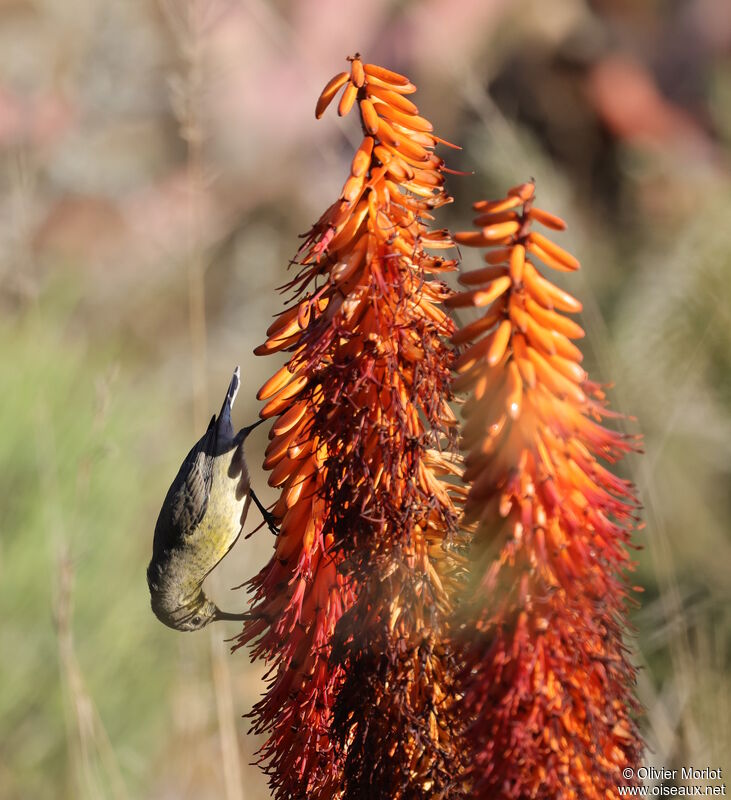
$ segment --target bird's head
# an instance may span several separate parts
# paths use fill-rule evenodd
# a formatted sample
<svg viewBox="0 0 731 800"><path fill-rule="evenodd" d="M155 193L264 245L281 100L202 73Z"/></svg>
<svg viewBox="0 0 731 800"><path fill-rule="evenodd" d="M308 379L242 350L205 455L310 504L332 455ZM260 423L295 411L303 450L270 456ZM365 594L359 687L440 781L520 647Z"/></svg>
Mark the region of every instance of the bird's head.
<svg viewBox="0 0 731 800"><path fill-rule="evenodd" d="M214 602L201 594L199 601L185 608L185 613L180 615L175 621L174 627L178 630L183 631L195 631L203 628L215 620L218 609Z"/></svg>
<svg viewBox="0 0 731 800"><path fill-rule="evenodd" d="M202 629L212 622L220 620L245 620L248 615L241 613L229 613L223 611L201 591L199 596L192 602L183 607L176 610L173 614L161 616L158 614L159 618L168 626L178 631L193 631Z"/></svg>

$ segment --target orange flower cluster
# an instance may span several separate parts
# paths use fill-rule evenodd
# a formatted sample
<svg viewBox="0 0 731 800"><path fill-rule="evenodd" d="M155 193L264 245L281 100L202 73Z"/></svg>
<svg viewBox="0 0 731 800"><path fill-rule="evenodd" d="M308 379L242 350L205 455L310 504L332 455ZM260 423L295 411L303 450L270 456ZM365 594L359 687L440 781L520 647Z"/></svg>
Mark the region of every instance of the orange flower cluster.
<svg viewBox="0 0 731 800"><path fill-rule="evenodd" d="M416 90L407 78L354 57L350 72L337 75L326 87L316 107L319 117L341 88L340 115L357 106L365 134L339 198L310 230L299 253L300 270L289 284L294 303L277 318L258 354L287 351L289 360L261 387L262 418L275 418L264 465L281 494L273 514L282 521L273 558L251 583L255 604L238 644L253 643L253 656L271 663L269 690L253 710L254 730L269 735L261 753L276 798L458 796L460 740L451 730L453 665L440 630L449 613L453 565L446 544L457 535L458 507L465 491L443 482L457 467L439 448L454 437L455 419L449 407L452 352L447 340L454 326L439 305L451 292L431 275L456 269L454 263L430 252L454 245L446 232L427 229L431 211L450 201L443 188L445 165L433 151L440 140L407 96Z"/></svg>
<svg viewBox="0 0 731 800"><path fill-rule="evenodd" d="M450 307L479 309L480 316L453 335L453 343L467 346L456 361L455 391L470 390L464 409L465 481L471 484L465 507L465 521L477 524L471 554L472 578L464 605L464 701L471 746L470 773L476 798L614 798L619 785L627 785L621 769L638 764L642 746L632 716L635 674L622 640L628 591L623 574L631 566L626 549L637 511L632 484L613 475L606 466L637 446L633 439L603 427L601 419L610 416L601 387L589 380L581 365L582 355L573 340L583 336L582 329L562 312L579 313L582 304L541 275L540 264L564 273L580 267L574 257L533 228L533 222L558 231L566 227L562 220L534 205L534 184L515 186L503 200L475 203L477 231L455 234L459 244L486 248L486 266L459 277L466 290L446 301Z"/></svg>

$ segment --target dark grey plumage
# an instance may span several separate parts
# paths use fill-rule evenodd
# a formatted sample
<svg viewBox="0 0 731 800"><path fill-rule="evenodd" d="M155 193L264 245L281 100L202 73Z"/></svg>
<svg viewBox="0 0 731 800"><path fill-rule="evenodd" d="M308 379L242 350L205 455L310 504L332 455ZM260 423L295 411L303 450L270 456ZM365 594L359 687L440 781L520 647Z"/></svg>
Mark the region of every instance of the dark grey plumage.
<svg viewBox="0 0 731 800"><path fill-rule="evenodd" d="M163 623L177 630L196 630L217 619L243 619L245 615L222 612L202 591L203 580L228 552L240 535L252 497L249 476L242 449L247 436L259 423L243 429L234 435L230 412L240 386L240 368L236 367L219 416L213 417L205 433L187 455L166 495L155 528L152 557L147 573L153 611Z"/></svg>

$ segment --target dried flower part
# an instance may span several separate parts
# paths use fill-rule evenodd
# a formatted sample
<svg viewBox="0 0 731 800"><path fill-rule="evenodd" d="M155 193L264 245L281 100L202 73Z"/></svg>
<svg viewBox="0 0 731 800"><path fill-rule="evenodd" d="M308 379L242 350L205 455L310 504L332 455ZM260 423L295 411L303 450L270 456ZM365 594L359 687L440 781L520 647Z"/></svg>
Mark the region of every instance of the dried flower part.
<svg viewBox="0 0 731 800"><path fill-rule="evenodd" d="M365 133L340 196L308 233L298 255L299 271L287 286L294 301L270 327L258 354L287 351L288 362L261 387L262 417L274 419L264 466L281 494L273 513L282 521L273 559L251 583L255 604L238 644L252 643L252 654L271 663L269 689L253 712L254 730L269 735L261 753L275 797L437 797L457 781L460 743L450 733L452 659L439 640L457 567L444 544L455 534L463 489L447 483L461 467L441 446L453 439L456 421L450 409L452 321L439 306L451 292L431 276L457 268L437 253L453 245L447 232L427 228L430 211L450 201L444 190L443 161L432 152L439 140L406 95L416 88L404 77L354 58L350 70L331 79L317 103L317 117L336 99L341 115L357 107Z"/></svg>
<svg viewBox="0 0 731 800"><path fill-rule="evenodd" d="M606 466L636 447L636 440L602 426L602 419L610 416L602 389L587 378L575 340L585 335L581 327L562 312L578 313L581 303L540 274L542 265L565 273L579 268L578 260L532 227L535 222L555 230L565 229L563 220L534 206L534 185L530 183L512 188L505 199L475 203L477 230L454 235L460 244L487 248L484 267L459 277L466 290L445 301L452 307L476 307L481 315L454 334L453 342L466 346L456 361L456 389L470 392L464 408L465 479L470 485L464 516L477 525L471 552L472 578L464 605L465 713L470 720L471 768L475 797L536 798L616 798L618 785L627 785L621 769L638 764L642 746L632 715L638 708L632 694L636 675L623 645L627 591L623 573L631 567L627 549L638 508L631 483L615 476Z"/></svg>

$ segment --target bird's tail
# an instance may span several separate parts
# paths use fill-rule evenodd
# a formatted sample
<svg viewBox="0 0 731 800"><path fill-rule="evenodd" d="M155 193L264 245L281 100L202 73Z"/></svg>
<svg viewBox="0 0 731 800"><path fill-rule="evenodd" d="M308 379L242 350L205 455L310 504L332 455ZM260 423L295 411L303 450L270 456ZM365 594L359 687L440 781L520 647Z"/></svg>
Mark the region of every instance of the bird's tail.
<svg viewBox="0 0 731 800"><path fill-rule="evenodd" d="M233 436L233 429L231 417L231 411L240 387L240 367L237 365L235 369L217 421L217 428L220 430L224 428L229 431L231 436Z"/></svg>

